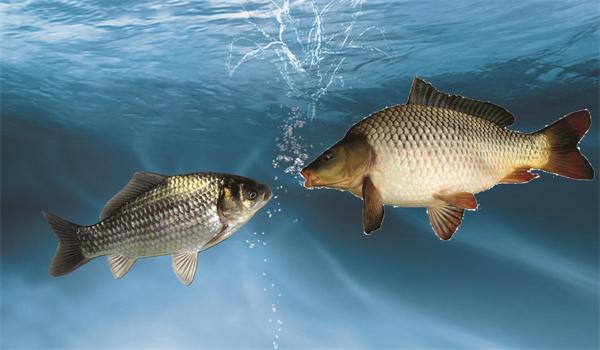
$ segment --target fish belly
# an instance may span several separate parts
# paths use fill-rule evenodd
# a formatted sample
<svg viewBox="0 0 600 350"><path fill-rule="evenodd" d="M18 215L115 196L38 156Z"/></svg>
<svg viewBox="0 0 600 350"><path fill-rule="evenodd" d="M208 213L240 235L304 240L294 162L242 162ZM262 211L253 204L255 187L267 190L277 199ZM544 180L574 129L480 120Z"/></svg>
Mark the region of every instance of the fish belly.
<svg viewBox="0 0 600 350"><path fill-rule="evenodd" d="M445 158L428 157L422 154L427 152L416 151L413 156L408 155L406 158L402 159L391 156L384 159L376 164L371 173L374 184L379 189L385 204L406 207L426 207L435 202L434 194L462 192L476 193L493 187L503 176L502 170L485 162L474 159L468 163L459 163L452 156Z"/></svg>
<svg viewBox="0 0 600 350"><path fill-rule="evenodd" d="M438 194L462 192L477 193L491 188L516 169L522 167L536 168L544 164L547 156L547 144L544 135L528 135L510 131L486 120L459 112L428 106L403 105L387 109L369 117L354 127L353 131L365 134L376 155L370 171L370 175L375 186L379 189L385 204L397 206L426 207L437 201L433 196Z"/></svg>

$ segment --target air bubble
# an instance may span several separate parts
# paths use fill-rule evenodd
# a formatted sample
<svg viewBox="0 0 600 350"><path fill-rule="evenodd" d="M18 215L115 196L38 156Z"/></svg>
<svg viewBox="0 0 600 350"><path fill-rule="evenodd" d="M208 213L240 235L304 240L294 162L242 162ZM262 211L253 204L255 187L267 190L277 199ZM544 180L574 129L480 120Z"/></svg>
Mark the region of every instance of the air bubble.
<svg viewBox="0 0 600 350"><path fill-rule="evenodd" d="M248 13L248 21L259 30L258 39L254 42L258 48L237 57L239 48L236 42L249 39L245 37L234 38L231 43L226 65L230 78L243 65L248 61L269 59L274 55L276 59L268 61L285 68L279 69L280 77L273 78L272 83L284 81L288 87L287 96L302 97L309 105L305 112L299 107L292 108L280 127L281 134L274 137L278 153L272 160L272 167L291 175L296 181L301 183L305 180L300 177L300 171L308 160L308 152L316 147L309 145L301 135L308 133L306 126L314 119L318 102L329 90L337 85L345 86L344 80L341 74L344 70L343 64L350 51L361 50L375 52L389 58L394 57L382 49L368 43L380 41L387 45L384 30L376 26L371 26L359 33L353 30L358 16L353 16L351 21L340 23L345 30L343 41L336 38L337 30L332 34L325 31L321 14L326 12L310 1L316 19L306 38L295 30L295 19L288 6L279 7L275 4L272 10L278 23L268 29L258 24ZM269 219L282 211L280 203L276 203L275 209L265 211ZM361 1L350 1L350 11L360 13ZM369 31L381 36L381 40L371 37L366 40L362 37ZM278 349L279 334L275 334L272 344L274 349ZM288 187L280 185L274 188L288 194ZM298 219L294 218L291 223L298 224ZM273 180L278 182L279 176L275 175ZM255 245L246 240L251 248ZM281 325L282 321L277 319L277 324ZM281 298L281 293L277 293L277 298ZM279 108L286 108L282 103ZM356 77L346 78L350 81ZM271 288L276 285L270 282ZM281 333L281 327L276 331ZM297 41L301 44L298 49ZM342 6L349 6L343 2Z"/></svg>

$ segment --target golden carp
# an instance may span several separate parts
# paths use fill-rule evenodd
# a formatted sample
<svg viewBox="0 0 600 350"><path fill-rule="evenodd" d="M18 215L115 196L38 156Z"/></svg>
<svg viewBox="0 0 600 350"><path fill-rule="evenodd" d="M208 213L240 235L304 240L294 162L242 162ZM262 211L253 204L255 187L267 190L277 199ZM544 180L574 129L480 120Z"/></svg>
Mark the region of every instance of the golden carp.
<svg viewBox="0 0 600 350"><path fill-rule="evenodd" d="M539 176L530 170L537 169L575 179L592 179L595 172L576 146L592 124L588 110L577 111L534 133L526 134L506 129L515 121L512 114L500 106L440 92L423 80L415 78L406 104L389 107L374 113L353 125L344 137L301 171L307 188L322 187L346 190L363 199L363 228L367 234L379 228L384 217L384 204L406 207L426 207L433 230L440 239L449 240L461 223L465 210L476 210L478 205L473 194L487 190L500 183L525 183Z"/></svg>

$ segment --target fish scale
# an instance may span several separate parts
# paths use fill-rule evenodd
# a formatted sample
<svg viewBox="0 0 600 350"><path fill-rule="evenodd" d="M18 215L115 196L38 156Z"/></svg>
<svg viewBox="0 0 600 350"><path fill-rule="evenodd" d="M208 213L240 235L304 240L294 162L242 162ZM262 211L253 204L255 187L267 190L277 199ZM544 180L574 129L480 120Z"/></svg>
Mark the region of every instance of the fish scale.
<svg viewBox="0 0 600 350"><path fill-rule="evenodd" d="M514 168L527 165L538 167L547 162L549 145L544 135L524 134L512 131L487 120L449 109L418 105L398 105L375 113L361 121L351 128L349 133L364 135L376 153L376 158L372 168L372 179L376 187L380 189L385 202L396 206L424 206L433 200L433 194L449 191L476 193L490 188L496 184Z"/></svg>
<svg viewBox="0 0 600 350"><path fill-rule="evenodd" d="M133 256L150 256L166 254L184 249L198 249L220 232L222 225L217 212L217 202L223 179L217 175L210 174L171 176L162 184L119 209L119 213L95 225L80 228L84 256L89 257L111 254L119 254Z"/></svg>

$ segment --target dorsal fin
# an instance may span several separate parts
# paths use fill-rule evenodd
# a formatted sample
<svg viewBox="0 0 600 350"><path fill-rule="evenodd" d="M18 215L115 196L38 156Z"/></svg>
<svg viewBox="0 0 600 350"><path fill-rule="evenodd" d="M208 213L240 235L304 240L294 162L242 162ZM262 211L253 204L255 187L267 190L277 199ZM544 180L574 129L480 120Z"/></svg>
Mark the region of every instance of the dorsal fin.
<svg viewBox="0 0 600 350"><path fill-rule="evenodd" d="M111 215L123 205L133 200L142 194L153 188L165 180L166 176L153 173L141 172L136 172L127 185L119 192L109 200L101 212L100 217L101 221L105 219Z"/></svg>
<svg viewBox="0 0 600 350"><path fill-rule="evenodd" d="M485 119L501 126L508 126L514 123L514 117L510 112L503 108L492 103L475 100L456 95L450 95L439 91L430 84L415 76L411 89L407 104L416 104L449 109L475 116Z"/></svg>

